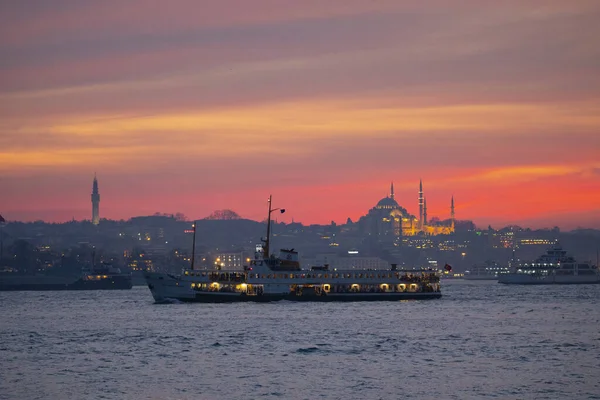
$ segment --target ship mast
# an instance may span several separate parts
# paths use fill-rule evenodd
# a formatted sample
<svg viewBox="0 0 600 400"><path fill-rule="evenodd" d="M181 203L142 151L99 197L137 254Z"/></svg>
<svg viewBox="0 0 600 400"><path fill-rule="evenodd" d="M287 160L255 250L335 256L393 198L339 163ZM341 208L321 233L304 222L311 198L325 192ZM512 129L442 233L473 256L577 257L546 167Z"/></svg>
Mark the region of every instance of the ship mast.
<svg viewBox="0 0 600 400"><path fill-rule="evenodd" d="M264 244L263 249L263 255L264 259L269 257L270 245L270 241L271 219L271 213L278 210L282 213L284 213L286 209L277 208L273 209L271 208L272 202L272 195L269 196L268 204L268 208L267 229L267 234L266 239L263 239Z"/></svg>
<svg viewBox="0 0 600 400"><path fill-rule="evenodd" d="M192 225L193 231L193 243L192 252L191 265L190 269L193 270L194 270L195 251L196 237L196 221L194 221Z"/></svg>
<svg viewBox="0 0 600 400"><path fill-rule="evenodd" d="M4 266L3 265L3 235L4 219L0 220L0 267ZM0 218L2 218L1 215Z"/></svg>

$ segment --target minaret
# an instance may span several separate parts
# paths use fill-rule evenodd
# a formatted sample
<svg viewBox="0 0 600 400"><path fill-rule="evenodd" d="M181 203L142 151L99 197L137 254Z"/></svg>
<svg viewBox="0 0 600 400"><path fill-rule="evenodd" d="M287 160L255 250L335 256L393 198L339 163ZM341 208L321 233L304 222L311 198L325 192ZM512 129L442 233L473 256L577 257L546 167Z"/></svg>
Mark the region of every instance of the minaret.
<svg viewBox="0 0 600 400"><path fill-rule="evenodd" d="M424 217L424 203L423 192L422 179L420 180L419 193L419 229L423 229L424 223L423 221Z"/></svg>
<svg viewBox="0 0 600 400"><path fill-rule="evenodd" d="M392 180L391 184L390 195L391 199L394 199L395 195L394 194L394 185Z"/></svg>
<svg viewBox="0 0 600 400"><path fill-rule="evenodd" d="M92 224L94 225L98 225L99 223L99 208L100 196L98 190L98 182L95 174L93 182L93 188L91 196L92 206Z"/></svg>
<svg viewBox="0 0 600 400"><path fill-rule="evenodd" d="M423 215L423 226L426 226L427 224L427 209L426 198L424 198Z"/></svg>
<svg viewBox="0 0 600 400"><path fill-rule="evenodd" d="M455 212L454 199L452 195L451 202L451 226L452 232L454 232L455 226Z"/></svg>

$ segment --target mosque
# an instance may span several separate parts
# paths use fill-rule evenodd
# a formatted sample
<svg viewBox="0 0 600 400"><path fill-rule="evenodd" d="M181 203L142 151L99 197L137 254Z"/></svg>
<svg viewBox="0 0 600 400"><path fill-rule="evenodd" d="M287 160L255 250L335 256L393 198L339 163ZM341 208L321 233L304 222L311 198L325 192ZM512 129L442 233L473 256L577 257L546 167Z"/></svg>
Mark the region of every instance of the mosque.
<svg viewBox="0 0 600 400"><path fill-rule="evenodd" d="M403 207L399 205L395 198L393 181L391 184L390 194L378 202L376 206L369 210L368 214L360 218L358 222L363 230L368 233L379 236L382 240L386 238L392 240L402 236L429 235L433 236L438 235L455 233L455 222L454 199L452 195L450 210L450 219L443 221L428 221L427 208L426 199L423 194L423 187L421 179L419 189L419 217L412 215Z"/></svg>

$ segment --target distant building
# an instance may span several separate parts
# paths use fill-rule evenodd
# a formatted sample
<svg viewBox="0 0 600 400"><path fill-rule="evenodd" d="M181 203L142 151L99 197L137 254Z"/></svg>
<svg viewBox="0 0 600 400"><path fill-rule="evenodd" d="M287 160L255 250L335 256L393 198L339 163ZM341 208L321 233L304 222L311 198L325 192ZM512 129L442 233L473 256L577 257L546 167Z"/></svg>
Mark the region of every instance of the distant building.
<svg viewBox="0 0 600 400"><path fill-rule="evenodd" d="M235 253L217 253L215 259L214 264L217 269L230 270L243 270L244 265L248 265L249 259L245 256L244 252L239 252Z"/></svg>
<svg viewBox="0 0 600 400"><path fill-rule="evenodd" d="M360 218L359 223L363 231L368 234L375 235L381 240L385 240L393 241L402 236L414 236L418 234L432 235L449 234L454 232L455 219L454 206L454 197L451 198L450 216L450 220L440 221L436 219L428 222L427 213L427 204L426 199L423 195L423 186L421 180L419 188L419 217L412 215L403 207L399 205L395 198L393 182L391 185L390 195L380 200L375 207L369 210L368 214Z"/></svg>
<svg viewBox="0 0 600 400"><path fill-rule="evenodd" d="M425 199L424 211L422 219L423 222L420 230L418 231L425 234L434 236L442 234L450 234L455 232L455 215L454 198L452 195L451 199L450 214L450 219L441 221L437 220L427 221L427 210L426 201Z"/></svg>
<svg viewBox="0 0 600 400"><path fill-rule="evenodd" d="M99 213L99 207L100 197L98 189L98 183L96 175L94 177L93 183L93 187L91 196L92 208L92 224L94 225L98 225L100 220Z"/></svg>

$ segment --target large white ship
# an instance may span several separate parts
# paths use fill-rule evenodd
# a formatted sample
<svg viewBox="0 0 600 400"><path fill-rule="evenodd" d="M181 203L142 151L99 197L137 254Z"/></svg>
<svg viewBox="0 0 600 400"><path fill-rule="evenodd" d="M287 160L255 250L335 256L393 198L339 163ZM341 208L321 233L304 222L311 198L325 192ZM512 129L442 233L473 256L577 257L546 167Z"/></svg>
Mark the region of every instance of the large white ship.
<svg viewBox="0 0 600 400"><path fill-rule="evenodd" d="M521 264L515 267L511 273L499 275L498 282L506 284L579 284L600 283L600 272L597 266L594 266L587 262L577 262L573 256L570 256L558 243L547 250L547 252L533 262Z"/></svg>
<svg viewBox="0 0 600 400"><path fill-rule="evenodd" d="M489 260L485 262L486 263L473 265L469 270L465 271L464 278L466 280L497 280L501 274L505 274L510 272L510 267L500 266L497 262Z"/></svg>
<svg viewBox="0 0 600 400"><path fill-rule="evenodd" d="M144 275L155 302L167 302L175 300L187 302L265 302L281 300L300 301L368 301L441 298L439 276L434 270L399 270L392 264L389 270L339 270L326 265L305 270L301 269L297 252L293 249L282 249L278 257L270 256L270 229L271 213L281 209L272 209L270 196L267 223L267 236L254 258L242 271L202 270L194 270L194 250L191 268L184 270L181 275L156 272L145 272Z"/></svg>

